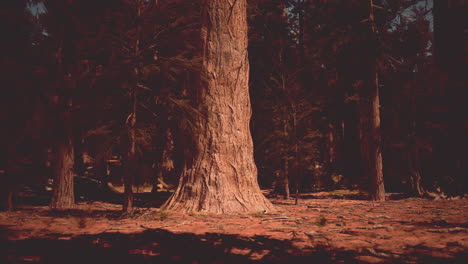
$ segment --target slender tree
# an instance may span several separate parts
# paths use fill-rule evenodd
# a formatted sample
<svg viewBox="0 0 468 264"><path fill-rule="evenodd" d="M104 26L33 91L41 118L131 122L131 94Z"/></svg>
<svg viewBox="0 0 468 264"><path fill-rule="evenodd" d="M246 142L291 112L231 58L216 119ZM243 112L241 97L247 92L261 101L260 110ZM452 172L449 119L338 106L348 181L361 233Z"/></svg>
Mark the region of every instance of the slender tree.
<svg viewBox="0 0 468 264"><path fill-rule="evenodd" d="M177 190L165 204L162 208L178 211L200 211L214 213L228 213L251 212L269 210L273 208L272 204L265 198L259 188L257 181L257 169L253 159L253 145L249 128L251 109L248 86L249 68L247 48L246 0L239 0L231 2L226 0L213 0L204 2L202 17L201 41L202 45L202 58L203 62L199 87L193 94L193 100L200 113L196 118L192 133L187 137L184 168L182 172Z"/></svg>
<svg viewBox="0 0 468 264"><path fill-rule="evenodd" d="M134 1L136 12L136 27L134 35L134 51L133 58L135 61L135 65L133 68L133 74L134 82L131 91L131 113L127 121L129 144L129 146L126 157L124 179L124 191L123 212L130 213L133 209L133 204L134 198L133 191L134 179L136 171L137 156L136 155L136 132L137 116L138 94L138 85L140 85L140 70L138 57L140 52L140 45L141 27L140 23L142 15L143 3L139 0Z"/></svg>

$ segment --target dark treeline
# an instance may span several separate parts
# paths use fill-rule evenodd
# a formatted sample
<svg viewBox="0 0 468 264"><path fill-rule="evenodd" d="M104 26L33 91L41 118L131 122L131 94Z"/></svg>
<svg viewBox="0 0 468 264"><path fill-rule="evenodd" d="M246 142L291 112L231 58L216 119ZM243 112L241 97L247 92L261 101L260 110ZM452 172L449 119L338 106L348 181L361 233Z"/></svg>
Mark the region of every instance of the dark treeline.
<svg viewBox="0 0 468 264"><path fill-rule="evenodd" d="M271 0L251 0L247 2L249 80L250 96L252 107L251 131L260 187L273 189L273 194L289 197L304 192L349 188L367 191L371 200L385 201L385 191L424 197L460 196L466 193L467 158L466 149L467 118L462 93L466 85L466 31L463 16L466 5L463 1L431 0ZM60 210L73 208L77 198L95 199L88 191L90 182L99 186L97 196L110 193L118 186L123 186L123 211L132 211L135 187L152 186L153 192L174 190L190 159L188 136L201 127L200 116L206 114L193 94L199 94L199 83L208 83L211 77L199 73L206 71L206 45L211 45L211 39L200 40L215 16L203 7L220 8L200 0L8 0L0 6L0 27L3 37L0 43L0 82L3 88L1 100L0 160L2 201L11 209L15 193L27 186L38 194L49 188L50 208ZM242 14L242 9L231 8L231 14Z"/></svg>

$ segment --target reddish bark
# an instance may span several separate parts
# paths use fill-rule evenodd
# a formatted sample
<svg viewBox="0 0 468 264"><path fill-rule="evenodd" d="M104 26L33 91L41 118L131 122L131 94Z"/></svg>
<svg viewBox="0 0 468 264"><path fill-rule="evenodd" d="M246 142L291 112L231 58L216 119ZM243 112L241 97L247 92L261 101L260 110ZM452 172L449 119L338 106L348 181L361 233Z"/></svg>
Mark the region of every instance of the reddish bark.
<svg viewBox="0 0 468 264"><path fill-rule="evenodd" d="M257 180L257 170L253 157L253 145L249 125L251 110L248 85L249 68L247 48L246 0L239 0L230 2L225 0L205 1L201 34L203 51L203 59L201 83L194 100L200 113L196 118L192 134L186 138L187 145L186 159L177 190L165 204L163 208L176 211L198 211L214 213L225 213L256 212L273 209L272 204L264 196L259 188Z"/></svg>

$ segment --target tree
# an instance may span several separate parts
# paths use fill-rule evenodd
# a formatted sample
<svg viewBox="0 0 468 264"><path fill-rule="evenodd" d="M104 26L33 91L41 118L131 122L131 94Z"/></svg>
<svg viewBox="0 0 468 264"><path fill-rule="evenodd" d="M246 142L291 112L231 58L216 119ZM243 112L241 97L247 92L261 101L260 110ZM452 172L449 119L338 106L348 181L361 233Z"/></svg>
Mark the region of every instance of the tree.
<svg viewBox="0 0 468 264"><path fill-rule="evenodd" d="M346 153L356 157L355 152L359 150L359 164L359 168L348 162L347 169L350 174L363 174L362 183L366 181L371 200L385 201L385 194L383 178L382 144L380 122L379 72L378 63L380 48L380 29L377 24L374 14L374 5L372 1L350 1L348 11L349 15L344 22L350 24L354 29L353 33L346 37L338 59L338 68L340 85L346 85L350 96L346 99L349 103L349 112L354 112L345 119L345 143ZM357 114L357 128L353 123ZM355 100L357 104L353 105Z"/></svg>
<svg viewBox="0 0 468 264"><path fill-rule="evenodd" d="M257 169L253 159L253 145L249 127L251 109L248 86L249 74L249 67L247 49L246 0L238 0L233 2L232 7L229 1L223 0L204 1L202 16L201 45L202 49L202 68L199 87L192 91L193 102L200 113L195 118L191 133L186 138L186 148L184 165L177 190L162 207L166 209L185 212L196 211L219 213L256 212L273 209L272 204L264 197L259 188L257 180Z"/></svg>
<svg viewBox="0 0 468 264"><path fill-rule="evenodd" d="M143 4L140 0L136 0L134 3L136 8L136 28L134 34L134 45L133 43L134 53L132 59L136 61L133 70L133 74L134 82L131 91L131 114L129 115L127 127L128 127L128 134L129 146L126 157L125 170L123 177L124 181L124 191L123 212L130 213L133 209L133 204L134 198L133 191L134 179L136 171L137 162L136 149L136 134L137 116L138 94L138 85L140 85L140 69L138 65L138 59L140 51L141 24L140 23L142 14Z"/></svg>
<svg viewBox="0 0 468 264"><path fill-rule="evenodd" d="M370 47L368 60L364 60L367 65L362 66L367 69L365 78L363 83L359 84L360 94L359 107L360 127L361 157L361 163L363 171L370 181L369 193L371 200L380 201L385 201L385 194L383 174L382 153L382 143L380 127L380 110L379 81L377 67L377 29L374 14L374 7L373 0L369 0L368 5L369 15L368 22L370 25Z"/></svg>
<svg viewBox="0 0 468 264"><path fill-rule="evenodd" d="M74 139L74 97L77 92L79 75L78 62L79 60L77 52L78 48L78 41L81 35L82 31L81 25L73 21L77 16L75 12L73 3L63 3L59 1L52 0L43 1L47 12L42 16L45 29L50 38L52 48L51 52L55 52L55 61L51 63L52 69L52 73L55 79L50 83L52 90L51 103L56 113L53 131L55 151L53 192L50 204L50 209L62 210L74 208L75 203L74 190L75 162Z"/></svg>
<svg viewBox="0 0 468 264"><path fill-rule="evenodd" d="M56 143L56 153L54 177L53 193L50 205L51 209L61 210L74 208L75 203L74 192L74 178L75 174L74 169L74 162L75 158L74 153L74 149L72 133L72 119L70 111L65 110L62 114L61 126L63 130L60 131L61 135L58 135Z"/></svg>
<svg viewBox="0 0 468 264"><path fill-rule="evenodd" d="M41 77L45 80L41 91L53 113L54 124L50 129L50 135L55 151L53 192L50 207L60 210L73 208L75 203L74 184L76 170L75 157L82 155L81 146L84 132L94 119L88 117L91 111L87 113L83 110L93 104L92 100L97 98L92 79L96 78L94 64L88 59L97 46L96 42L100 41L98 32L100 29L93 26L101 21L102 14L109 2L101 1L98 5L92 1L71 1L43 0L38 2L43 3L44 13L39 14L40 26L44 28L37 34L37 45L44 54L41 63L43 73Z"/></svg>

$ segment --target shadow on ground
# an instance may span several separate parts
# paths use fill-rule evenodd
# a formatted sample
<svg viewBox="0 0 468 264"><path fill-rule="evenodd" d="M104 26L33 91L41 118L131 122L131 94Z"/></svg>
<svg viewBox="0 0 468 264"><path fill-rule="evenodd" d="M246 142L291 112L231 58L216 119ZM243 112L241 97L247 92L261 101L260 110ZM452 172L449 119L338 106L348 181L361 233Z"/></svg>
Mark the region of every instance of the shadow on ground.
<svg viewBox="0 0 468 264"><path fill-rule="evenodd" d="M363 192L355 192L349 191L351 192L334 192L328 193L325 195L321 192L317 194L306 194L300 195L299 199L336 199L357 200L368 200L368 194Z"/></svg>
<svg viewBox="0 0 468 264"><path fill-rule="evenodd" d="M139 208L158 208L169 198L172 193L170 192L159 192L155 193L134 193L134 207ZM26 196L24 195L14 197L14 207L23 211L25 206L49 206L51 193L33 193ZM105 191L95 194L75 194L76 202L90 202L97 201L104 202L117 205L122 205L123 201L123 194L116 193L109 191ZM6 210L6 207L0 209Z"/></svg>
<svg viewBox="0 0 468 264"><path fill-rule="evenodd" d="M216 233L207 233L203 235L197 235L190 233L173 233L163 229L149 229L143 232L129 234L115 233L103 233L95 235L83 235L72 237L65 236L61 234L49 234L44 238L35 238L20 240L8 240L8 226L0 226L0 263L125 263L253 263L371 263L365 261L365 257L372 257L382 263L450 263L459 264L466 263L468 255L466 251L456 254L451 259L435 257L433 253L443 249L433 249L420 246L406 249L409 254L397 255L372 249L362 249L354 251L345 251L325 245L310 247L300 250L295 247L290 240L280 240L272 239L266 236L257 236L249 237Z"/></svg>

